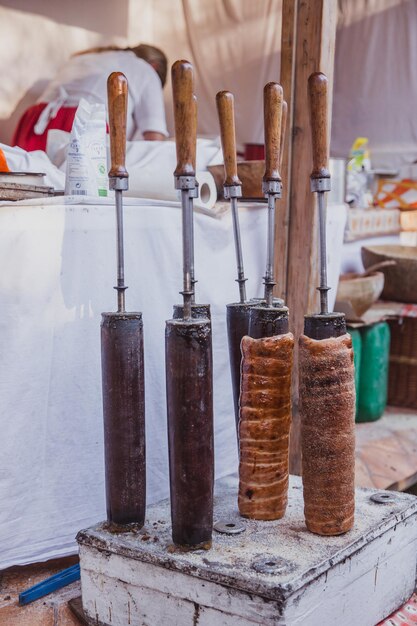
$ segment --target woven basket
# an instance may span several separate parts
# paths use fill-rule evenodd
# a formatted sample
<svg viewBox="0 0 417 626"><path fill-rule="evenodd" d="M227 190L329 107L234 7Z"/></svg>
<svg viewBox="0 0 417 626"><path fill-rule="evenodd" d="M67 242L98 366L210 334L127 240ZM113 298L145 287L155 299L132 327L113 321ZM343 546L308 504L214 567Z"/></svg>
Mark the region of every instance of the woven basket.
<svg viewBox="0 0 417 626"><path fill-rule="evenodd" d="M391 340L389 370L388 393L388 404L391 405L412 408L417 408L417 318L413 317L403 317L389 321L391 333Z"/></svg>
<svg viewBox="0 0 417 626"><path fill-rule="evenodd" d="M377 246L362 247L361 251L362 259L365 268L377 263L388 260L393 260L397 263L381 270L385 276L385 282L382 294L381 299L390 301L417 304L417 249L413 246L389 245L379 245Z"/></svg>

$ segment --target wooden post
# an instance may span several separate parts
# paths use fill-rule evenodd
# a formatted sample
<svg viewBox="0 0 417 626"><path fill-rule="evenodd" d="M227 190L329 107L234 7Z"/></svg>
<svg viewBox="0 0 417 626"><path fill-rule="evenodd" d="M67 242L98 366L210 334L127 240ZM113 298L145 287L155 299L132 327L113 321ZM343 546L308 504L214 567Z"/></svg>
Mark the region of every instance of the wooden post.
<svg viewBox="0 0 417 626"><path fill-rule="evenodd" d="M281 83L284 89L284 97L288 104L287 129L289 148L284 159L282 176L285 192L284 199L278 207L276 232L277 260L276 275L284 288L279 290L286 295L286 302L290 311L290 327L296 338L303 332L304 315L318 310L318 281L317 218L309 181L312 165L311 137L307 91L307 81L311 73L321 71L327 75L331 86L333 82L334 52L338 4L335 0L283 0L281 67ZM295 353L293 382L294 396L293 423L290 450L290 472L300 474L301 460L299 440L299 422L297 400L298 359ZM331 111L332 88L329 92L329 111ZM286 271L284 274L283 261L286 257Z"/></svg>
<svg viewBox="0 0 417 626"><path fill-rule="evenodd" d="M282 13L281 44L281 70L280 83L283 87L284 99L287 103L286 128L282 130L285 136L283 150L281 176L283 183L282 198L277 204L275 223L275 264L274 273L277 282L276 295L287 301L287 267L289 212L290 182L290 169L292 146L293 109L295 54L295 43L297 8L298 0L283 0Z"/></svg>

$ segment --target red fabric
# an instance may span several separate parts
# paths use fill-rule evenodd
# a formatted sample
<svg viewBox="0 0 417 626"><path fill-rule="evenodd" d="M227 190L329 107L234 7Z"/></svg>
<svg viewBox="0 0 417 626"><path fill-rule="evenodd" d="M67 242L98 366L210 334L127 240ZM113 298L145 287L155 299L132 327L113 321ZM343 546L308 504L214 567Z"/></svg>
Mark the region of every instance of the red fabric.
<svg viewBox="0 0 417 626"><path fill-rule="evenodd" d="M46 103L39 103L29 108L22 116L13 135L12 144L20 147L28 151L41 150L46 151L47 132L51 129L56 129L71 132L72 127L77 107L61 107L58 112L55 118L50 120L45 131L41 136L34 133L34 127L40 115L47 105Z"/></svg>
<svg viewBox="0 0 417 626"><path fill-rule="evenodd" d="M265 153L264 144L245 143L244 146L244 160L248 161L255 160L261 160L265 159Z"/></svg>

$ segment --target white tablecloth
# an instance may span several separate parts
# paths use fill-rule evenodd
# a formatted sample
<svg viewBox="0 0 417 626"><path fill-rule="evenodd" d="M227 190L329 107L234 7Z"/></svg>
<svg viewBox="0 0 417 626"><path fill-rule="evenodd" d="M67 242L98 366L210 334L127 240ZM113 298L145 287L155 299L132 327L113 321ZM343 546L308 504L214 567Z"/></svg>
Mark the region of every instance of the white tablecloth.
<svg viewBox="0 0 417 626"><path fill-rule="evenodd" d="M76 531L105 518L100 353L100 312L115 309L115 219L113 205L65 205L63 199L0 206L0 435L0 568L74 553ZM149 504L169 495L166 428L164 350L165 320L172 316L172 304L180 301L181 277L181 214L177 203L158 204L147 201L127 199L125 205L125 257L128 310L143 311L145 339L146 384L147 490ZM213 330L216 478L237 470L236 442L225 324L225 305L238 297L231 218L230 212L218 218L195 214L195 249L198 302L211 302ZM249 296L260 296L265 258L266 205L254 205L239 209Z"/></svg>

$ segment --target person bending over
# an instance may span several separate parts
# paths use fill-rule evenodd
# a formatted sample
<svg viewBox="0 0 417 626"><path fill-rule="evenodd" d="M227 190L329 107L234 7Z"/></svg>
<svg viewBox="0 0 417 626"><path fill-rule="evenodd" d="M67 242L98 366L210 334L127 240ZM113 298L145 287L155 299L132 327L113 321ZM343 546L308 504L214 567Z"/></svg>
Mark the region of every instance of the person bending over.
<svg viewBox="0 0 417 626"><path fill-rule="evenodd" d="M91 102L103 102L107 105L107 78L114 71L124 72L128 82L128 100L127 139L162 140L168 136L163 99L163 88L166 82L167 68L167 58L161 50L149 45L141 44L134 47L121 48L113 46L94 48L74 54L60 70L55 78L50 83L35 105L29 108L20 119L14 134L12 143L28 151L46 149L48 130L57 129L70 132L80 98L84 98Z"/></svg>

